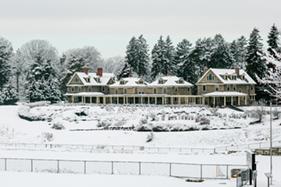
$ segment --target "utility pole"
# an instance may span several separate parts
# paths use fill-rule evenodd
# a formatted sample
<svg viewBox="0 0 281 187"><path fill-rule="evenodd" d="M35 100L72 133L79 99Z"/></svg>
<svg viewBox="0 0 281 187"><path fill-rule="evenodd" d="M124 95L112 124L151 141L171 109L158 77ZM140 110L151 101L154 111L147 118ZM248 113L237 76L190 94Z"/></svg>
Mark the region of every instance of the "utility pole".
<svg viewBox="0 0 281 187"><path fill-rule="evenodd" d="M270 183L272 186L272 119L273 121L272 116L272 100L270 100L270 177L271 175L270 179Z"/></svg>

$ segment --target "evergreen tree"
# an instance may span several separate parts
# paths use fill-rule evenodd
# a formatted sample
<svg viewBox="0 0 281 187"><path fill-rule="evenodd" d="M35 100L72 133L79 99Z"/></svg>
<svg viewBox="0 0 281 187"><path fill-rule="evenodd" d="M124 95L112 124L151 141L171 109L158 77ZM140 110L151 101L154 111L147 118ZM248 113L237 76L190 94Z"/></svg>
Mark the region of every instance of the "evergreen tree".
<svg viewBox="0 0 281 187"><path fill-rule="evenodd" d="M132 67L127 63L126 62L124 66L118 74L117 73L117 78L118 80L122 78L125 78L133 76L132 75Z"/></svg>
<svg viewBox="0 0 281 187"><path fill-rule="evenodd" d="M137 39L134 37L130 40L128 45L127 47L125 61L129 64L132 69L137 75L142 77L146 75L147 73L149 62L148 45L143 35L140 35Z"/></svg>
<svg viewBox="0 0 281 187"><path fill-rule="evenodd" d="M268 41L267 41L270 48L276 50L278 50L280 46L279 45L279 39L280 33L275 25L275 23L271 28L270 32L268 36Z"/></svg>
<svg viewBox="0 0 281 187"><path fill-rule="evenodd" d="M234 61L234 62L231 68L240 67L238 68L245 69L246 67L246 53L247 39L243 36L242 36L236 40L233 41L230 45L230 51L233 57Z"/></svg>
<svg viewBox="0 0 281 187"><path fill-rule="evenodd" d="M189 56L191 51L191 47L192 45L188 40L184 39L177 45L176 50L175 60L177 67L178 65L178 73L177 73L179 77L183 77L186 81L188 81L192 83L195 83L196 79L195 81L196 76L195 74L196 70L195 63L189 59Z"/></svg>
<svg viewBox="0 0 281 187"><path fill-rule="evenodd" d="M4 38L0 37L0 89L2 89L5 84L8 83L11 71L10 61L13 54L13 50L12 46L10 42Z"/></svg>
<svg viewBox="0 0 281 187"><path fill-rule="evenodd" d="M210 38L203 38L205 39L201 39L197 40L194 49L190 52L189 59L190 61L195 64L195 73L194 79L197 80L198 80L199 77L203 75L205 69L209 67L210 65L211 57L214 49L214 45L212 39Z"/></svg>
<svg viewBox="0 0 281 187"><path fill-rule="evenodd" d="M62 95L60 90L59 87L59 83L55 69L51 66L50 60L46 60L42 58L42 57L38 55L34 60L33 64L31 64L29 73L28 74L26 80L26 85L25 85L27 92L27 97L30 102L46 100L48 101L55 102L60 100Z"/></svg>
<svg viewBox="0 0 281 187"><path fill-rule="evenodd" d="M230 52L230 50L228 44L227 44L222 36L222 35L219 34L215 36L213 41L214 41L215 48L213 53L212 54L210 63L209 67L214 68L229 68L233 66L234 60Z"/></svg>
<svg viewBox="0 0 281 187"><path fill-rule="evenodd" d="M247 52L246 61L247 62L246 69L248 74L257 82L257 76L261 79L265 77L266 73L266 68L265 59L263 58L264 54L263 49L263 45L261 41L262 40L260 35L259 34L259 30L255 28L254 28L250 36L247 48Z"/></svg>
<svg viewBox="0 0 281 187"><path fill-rule="evenodd" d="M246 69L247 73L257 82L256 89L256 100L264 99L268 99L269 97L268 93L265 93L264 91L266 87L263 87L266 85L262 85L262 81L261 80L266 77L267 72L266 61L264 57L263 46L262 42L260 41L262 40L259 34L259 30L255 28L254 28L251 34L248 43L247 50L246 63L247 61Z"/></svg>
<svg viewBox="0 0 281 187"><path fill-rule="evenodd" d="M152 64L151 75L153 79L158 75L160 74L167 75L172 74L176 74L176 70L175 57L175 50L173 46L169 36L166 39L166 41L164 41L162 36L161 35L157 43L154 47L152 51Z"/></svg>

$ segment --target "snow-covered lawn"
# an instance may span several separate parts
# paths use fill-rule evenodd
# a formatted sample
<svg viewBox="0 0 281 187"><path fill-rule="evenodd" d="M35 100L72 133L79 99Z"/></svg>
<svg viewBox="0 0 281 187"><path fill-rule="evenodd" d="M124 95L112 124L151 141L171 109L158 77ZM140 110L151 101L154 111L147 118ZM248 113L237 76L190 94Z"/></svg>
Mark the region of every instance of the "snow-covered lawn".
<svg viewBox="0 0 281 187"><path fill-rule="evenodd" d="M29 187L42 186L40 187L49 186L81 186L85 187L90 186L120 186L124 187L135 186L139 187L148 186L154 187L157 186L172 186L179 187L183 186L188 187L219 187L223 186L228 187L233 187L237 185L235 179L227 180L206 180L201 183L187 182L186 183L184 179L158 176L144 176L122 175L107 175L85 174L87 175L79 174L55 174L45 173L13 172L0 172L1 180L1 185L8 187L29 186ZM258 176L258 187L267 187L266 178L264 174L269 171L269 157L262 156L257 157L258 166L257 164ZM281 174L280 170L281 166L281 157L273 157L273 187L281 187L281 182L280 178Z"/></svg>
<svg viewBox="0 0 281 187"><path fill-rule="evenodd" d="M269 133L268 115L264 118L262 123L249 126L249 122L256 120L254 109L251 107L245 112L240 112L229 109L213 109L201 107L167 107L155 106L149 107L123 106L81 106L51 105L31 108L31 112L36 115L45 117L48 121L34 121L32 122L19 118L18 113L19 106L0 106L0 142L41 143L76 144L128 145L155 146L188 147L211 147L223 145L237 145L264 141L268 141ZM118 126L126 127L131 126L137 126L141 124L145 126L161 125L166 128L183 126L187 127L196 126L201 126L200 121L202 117L210 120L208 127L214 129L218 128L221 130L209 130L178 132L154 132L153 141L146 143L149 132L106 130L96 130L101 121ZM274 129L273 134L275 140L280 140L281 130L281 119L273 121ZM62 130L57 130L50 128L55 122L63 125L66 128ZM74 113L81 113L82 111L86 113L86 116L79 116ZM231 127L239 127L239 129L228 129ZM197 117L200 116L199 122L195 122ZM268 108L263 109L268 111Z"/></svg>
<svg viewBox="0 0 281 187"><path fill-rule="evenodd" d="M17 187L21 186L36 187L48 187L52 186L55 187L60 186L75 187L79 186L86 187L100 186L105 187L144 187L204 187L219 187L223 186L228 187L235 186L235 180L211 180L205 181L201 183L187 182L183 179L166 177L152 176L138 176L116 175L96 175L92 174L88 175L75 174L58 174L36 173L26 173L4 172L0 172L1 178L1 185L8 187Z"/></svg>

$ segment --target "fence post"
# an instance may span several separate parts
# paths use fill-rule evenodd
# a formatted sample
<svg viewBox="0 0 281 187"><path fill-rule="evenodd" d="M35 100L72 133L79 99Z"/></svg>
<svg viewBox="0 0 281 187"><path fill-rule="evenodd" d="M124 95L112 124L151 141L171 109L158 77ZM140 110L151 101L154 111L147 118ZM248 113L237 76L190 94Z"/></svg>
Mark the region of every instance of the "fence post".
<svg viewBox="0 0 281 187"><path fill-rule="evenodd" d="M111 173L113 176L114 172L114 163L115 162L111 161Z"/></svg>
<svg viewBox="0 0 281 187"><path fill-rule="evenodd" d="M29 160L31 161L31 172L33 172L33 159Z"/></svg>
<svg viewBox="0 0 281 187"><path fill-rule="evenodd" d="M5 171L7 171L7 158L5 158L4 161L5 167L4 165L5 169L4 167Z"/></svg>
<svg viewBox="0 0 281 187"><path fill-rule="evenodd" d="M230 166L226 165L226 179L230 178L229 177L228 169L229 167Z"/></svg>
<svg viewBox="0 0 281 187"><path fill-rule="evenodd" d="M171 178L172 174L172 163L169 163L169 175Z"/></svg>
<svg viewBox="0 0 281 187"><path fill-rule="evenodd" d="M141 162L139 162L139 175L141 175Z"/></svg>
<svg viewBox="0 0 281 187"><path fill-rule="evenodd" d="M86 161L84 161L84 162L84 173L85 175L87 171L86 166L87 168Z"/></svg>
<svg viewBox="0 0 281 187"><path fill-rule="evenodd" d="M203 176L202 175L202 164L200 164L200 178L201 180Z"/></svg>
<svg viewBox="0 0 281 187"><path fill-rule="evenodd" d="M57 173L61 172L60 171L59 160L57 160Z"/></svg>

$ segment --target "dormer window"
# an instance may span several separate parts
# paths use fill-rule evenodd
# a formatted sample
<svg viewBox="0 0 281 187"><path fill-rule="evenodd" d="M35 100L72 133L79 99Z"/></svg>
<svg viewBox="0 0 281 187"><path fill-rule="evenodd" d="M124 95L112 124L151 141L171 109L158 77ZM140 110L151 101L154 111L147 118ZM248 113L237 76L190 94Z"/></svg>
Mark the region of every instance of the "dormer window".
<svg viewBox="0 0 281 187"><path fill-rule="evenodd" d="M179 79L178 82L179 84L183 84L184 83L183 79Z"/></svg>
<svg viewBox="0 0 281 187"><path fill-rule="evenodd" d="M97 83L100 83L101 81L99 77L96 77L94 78Z"/></svg>
<svg viewBox="0 0 281 187"><path fill-rule="evenodd" d="M90 82L90 78L89 77L85 77L84 79L88 84Z"/></svg>
<svg viewBox="0 0 281 187"><path fill-rule="evenodd" d="M164 80L163 79L159 79L158 82L160 84L164 84Z"/></svg>
<svg viewBox="0 0 281 187"><path fill-rule="evenodd" d="M138 82L138 84L144 84L144 82L141 78Z"/></svg>
<svg viewBox="0 0 281 187"><path fill-rule="evenodd" d="M124 85L125 83L125 81L124 80L120 80L120 85Z"/></svg>

